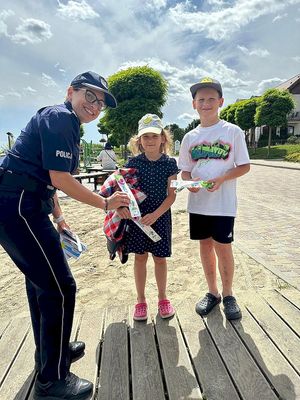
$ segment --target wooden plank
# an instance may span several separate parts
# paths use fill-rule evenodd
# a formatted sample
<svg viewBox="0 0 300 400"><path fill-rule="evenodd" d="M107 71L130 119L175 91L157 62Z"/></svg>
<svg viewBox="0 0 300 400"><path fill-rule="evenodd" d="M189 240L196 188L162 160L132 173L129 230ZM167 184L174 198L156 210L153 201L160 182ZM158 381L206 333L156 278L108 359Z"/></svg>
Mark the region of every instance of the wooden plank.
<svg viewBox="0 0 300 400"><path fill-rule="evenodd" d="M188 399L202 399L200 388L194 373L188 353L176 318L165 320L157 316L156 319L155 326L163 368L169 399L169 400Z"/></svg>
<svg viewBox="0 0 300 400"><path fill-rule="evenodd" d="M263 295L267 302L276 313L279 314L282 319L300 336L300 310L297 308L286 299L274 291L271 291Z"/></svg>
<svg viewBox="0 0 300 400"><path fill-rule="evenodd" d="M300 352L295 350L300 348L300 339L273 311L264 300L261 300L253 296L247 303L247 308L255 318L263 329L269 336L293 366L299 375L300 373Z"/></svg>
<svg viewBox="0 0 300 400"><path fill-rule="evenodd" d="M29 319L25 317L22 318L17 318L13 319L11 323L4 333L1 339L0 344L0 355L1 353L0 362L0 387L4 379L21 347L23 342L25 339L29 329Z"/></svg>
<svg viewBox="0 0 300 400"><path fill-rule="evenodd" d="M81 315L81 313L76 311L74 314L73 323L72 325L71 338L70 337L71 341L72 341L76 339L77 328ZM33 396L34 386L32 386L31 391L28 397L28 400L33 400ZM34 348L33 347L32 356L33 357L34 352Z"/></svg>
<svg viewBox="0 0 300 400"><path fill-rule="evenodd" d="M198 317L194 310L194 303L185 303L183 308L177 308L177 314L179 319L179 323L181 327L189 349L190 353L193 358L193 363L198 375L204 397L210 400L238 400L240 399L228 373L216 348L216 347L209 334L202 319Z"/></svg>
<svg viewBox="0 0 300 400"><path fill-rule="evenodd" d="M35 347L33 335L32 330L30 330L20 350L3 383L0 388L0 399L3 400L23 400L27 397L30 390L33 384L35 378L34 363L34 351Z"/></svg>
<svg viewBox="0 0 300 400"><path fill-rule="evenodd" d="M144 321L134 321L131 317L130 326L130 339L131 359L132 381L133 400L164 400L165 398L163 383L162 379L154 335L154 331L152 321L148 323Z"/></svg>
<svg viewBox="0 0 300 400"><path fill-rule="evenodd" d="M247 350L244 346L231 324L226 319L220 309L216 309L204 319L206 325L218 349L235 384L243 400L255 400L259 399L270 400L274 400L278 398L272 390L264 376L259 369Z"/></svg>
<svg viewBox="0 0 300 400"><path fill-rule="evenodd" d="M102 338L102 334L104 318L104 311L100 310L95 311L87 311L83 314L82 318L79 323L78 330L78 340L83 340L86 345L85 352L85 356L76 363L72 364L71 371L82 378L87 379L94 383L94 389L96 388L97 384L98 367L100 348L100 343Z"/></svg>
<svg viewBox="0 0 300 400"><path fill-rule="evenodd" d="M254 358L282 399L291 400L300 399L300 377L294 370L278 350L271 340L264 332L251 315L246 311L244 311L242 321L232 321L233 325L239 335L247 347L253 358Z"/></svg>
<svg viewBox="0 0 300 400"><path fill-rule="evenodd" d="M300 292L294 288L288 288L290 289L278 290L276 288L276 292L280 294L281 296L285 298L296 307L300 310Z"/></svg>
<svg viewBox="0 0 300 400"><path fill-rule="evenodd" d="M100 370L98 388L96 395L96 399L107 400L129 400L129 365L128 342L128 307L117 309L108 309L105 321L105 328L100 365Z"/></svg>
<svg viewBox="0 0 300 400"><path fill-rule="evenodd" d="M1 339L3 334L5 330L6 330L10 323L10 320L2 319L0 319L0 341Z"/></svg>

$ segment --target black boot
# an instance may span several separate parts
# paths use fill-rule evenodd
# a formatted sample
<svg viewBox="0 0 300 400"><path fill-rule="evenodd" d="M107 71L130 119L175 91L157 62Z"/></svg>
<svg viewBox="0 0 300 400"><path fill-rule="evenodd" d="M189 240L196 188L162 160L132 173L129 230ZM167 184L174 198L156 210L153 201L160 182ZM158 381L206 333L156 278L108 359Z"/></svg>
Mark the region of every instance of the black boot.
<svg viewBox="0 0 300 400"><path fill-rule="evenodd" d="M70 358L70 361L68 362L72 363L76 361L84 356L85 347L85 343L81 341L75 341L69 343ZM39 354L36 350L35 355L35 370L38 371L40 370L40 359Z"/></svg>
<svg viewBox="0 0 300 400"><path fill-rule="evenodd" d="M87 380L82 379L71 373L69 373L65 379L58 380L45 383L40 382L39 377L37 377L35 382L33 396L33 400L66 400L70 399L75 400L90 400L92 396L93 392L93 384Z"/></svg>

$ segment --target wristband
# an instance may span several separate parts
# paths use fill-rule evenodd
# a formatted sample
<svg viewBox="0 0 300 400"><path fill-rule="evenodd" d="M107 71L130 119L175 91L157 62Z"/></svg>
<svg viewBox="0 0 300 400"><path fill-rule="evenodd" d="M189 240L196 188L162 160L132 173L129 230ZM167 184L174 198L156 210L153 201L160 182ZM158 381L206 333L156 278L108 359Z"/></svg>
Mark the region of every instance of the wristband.
<svg viewBox="0 0 300 400"><path fill-rule="evenodd" d="M108 201L105 197L104 200L105 204L104 211L107 212L108 210Z"/></svg>
<svg viewBox="0 0 300 400"><path fill-rule="evenodd" d="M53 217L53 222L58 224L59 223L65 220L64 216L62 215L58 216L60 217L54 218Z"/></svg>

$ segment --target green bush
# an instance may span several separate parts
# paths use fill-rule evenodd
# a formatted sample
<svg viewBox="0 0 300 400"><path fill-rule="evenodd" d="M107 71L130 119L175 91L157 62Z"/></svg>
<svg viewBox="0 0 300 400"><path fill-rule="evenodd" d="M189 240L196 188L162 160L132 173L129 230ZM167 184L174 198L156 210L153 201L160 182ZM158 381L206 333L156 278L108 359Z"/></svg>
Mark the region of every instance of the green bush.
<svg viewBox="0 0 300 400"><path fill-rule="evenodd" d="M288 154L285 158L286 161L296 162L300 162L300 152L296 152L294 153Z"/></svg>
<svg viewBox="0 0 300 400"><path fill-rule="evenodd" d="M283 145L271 146L270 153L269 157L267 157L268 147L261 147L256 149L250 148L248 149L250 158L253 159L283 159L288 161L299 162L298 154L300 154L300 144L287 144Z"/></svg>
<svg viewBox="0 0 300 400"><path fill-rule="evenodd" d="M290 136L289 138L288 136L287 143L292 144L300 144L300 137L294 136Z"/></svg>

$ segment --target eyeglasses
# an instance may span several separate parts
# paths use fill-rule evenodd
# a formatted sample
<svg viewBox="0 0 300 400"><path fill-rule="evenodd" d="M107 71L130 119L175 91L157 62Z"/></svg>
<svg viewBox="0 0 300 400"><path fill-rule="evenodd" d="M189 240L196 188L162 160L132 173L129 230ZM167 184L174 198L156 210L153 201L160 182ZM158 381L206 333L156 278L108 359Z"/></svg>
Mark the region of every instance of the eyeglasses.
<svg viewBox="0 0 300 400"><path fill-rule="evenodd" d="M91 91L87 89L79 89L85 91L85 100L90 103L98 106L98 109L102 110L106 109L107 105L105 104L104 100L97 98L97 96Z"/></svg>

